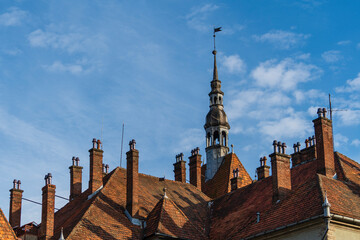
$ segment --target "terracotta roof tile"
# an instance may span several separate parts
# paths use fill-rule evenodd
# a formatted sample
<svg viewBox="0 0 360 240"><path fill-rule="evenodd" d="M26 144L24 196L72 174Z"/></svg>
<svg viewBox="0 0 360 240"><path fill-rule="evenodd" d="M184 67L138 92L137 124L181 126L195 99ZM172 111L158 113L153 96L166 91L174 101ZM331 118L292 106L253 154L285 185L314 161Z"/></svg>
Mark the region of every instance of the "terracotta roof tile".
<svg viewBox="0 0 360 240"><path fill-rule="evenodd" d="M253 182L251 178L242 164L238 158L235 153L230 153L224 157L223 163L221 165L218 170L215 174L213 178L205 182L203 190L208 196L212 198L216 198L221 196L231 191L231 187L230 180L233 176L232 175L233 171L237 168L239 169L239 176L243 178L241 187L245 186Z"/></svg>
<svg viewBox="0 0 360 240"><path fill-rule="evenodd" d="M177 206L172 200L167 197L163 197L159 201L154 208L149 214L146 220L147 225L145 231L145 237L152 237L156 235L169 236L184 239L205 239L205 232L202 230L196 228L196 227Z"/></svg>
<svg viewBox="0 0 360 240"><path fill-rule="evenodd" d="M1 209L0 207L0 239L3 240L16 240L17 238L12 228L6 218Z"/></svg>
<svg viewBox="0 0 360 240"><path fill-rule="evenodd" d="M141 231L140 227L132 224L124 213L126 204L126 169L121 168L117 168L108 175L103 188L98 194L91 199L87 200L88 193L84 192L81 196L69 203L55 214L55 231L54 240L59 238L61 227L64 227L64 236L73 239L83 239L85 235L87 239L135 239L141 237ZM208 197L193 186L189 184L167 180L159 182L159 178L143 174L139 174L139 217L145 219L163 195L163 188L167 187L167 194L178 207L191 221L196 228L206 230L209 211L207 205Z"/></svg>

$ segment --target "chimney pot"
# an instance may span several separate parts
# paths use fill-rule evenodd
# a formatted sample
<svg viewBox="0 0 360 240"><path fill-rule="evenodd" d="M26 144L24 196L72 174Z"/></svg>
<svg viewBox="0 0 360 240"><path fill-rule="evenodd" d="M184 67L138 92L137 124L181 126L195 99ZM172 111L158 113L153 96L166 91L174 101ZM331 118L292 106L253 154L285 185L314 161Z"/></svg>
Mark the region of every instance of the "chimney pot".
<svg viewBox="0 0 360 240"><path fill-rule="evenodd" d="M130 149L131 150L135 150L136 142L133 138L129 143Z"/></svg>
<svg viewBox="0 0 360 240"><path fill-rule="evenodd" d="M275 140L273 141L274 153L278 152L277 151L277 140Z"/></svg>
<svg viewBox="0 0 360 240"><path fill-rule="evenodd" d="M327 109L325 108L322 109L323 115L323 117L326 118Z"/></svg>
<svg viewBox="0 0 360 240"><path fill-rule="evenodd" d="M318 108L317 113L319 118L322 117L322 109L320 108Z"/></svg>
<svg viewBox="0 0 360 240"><path fill-rule="evenodd" d="M16 189L17 180L15 178L13 181L13 189Z"/></svg>
<svg viewBox="0 0 360 240"><path fill-rule="evenodd" d="M95 148L95 145L97 141L96 142L96 138L93 138L92 142L93 144L93 148Z"/></svg>

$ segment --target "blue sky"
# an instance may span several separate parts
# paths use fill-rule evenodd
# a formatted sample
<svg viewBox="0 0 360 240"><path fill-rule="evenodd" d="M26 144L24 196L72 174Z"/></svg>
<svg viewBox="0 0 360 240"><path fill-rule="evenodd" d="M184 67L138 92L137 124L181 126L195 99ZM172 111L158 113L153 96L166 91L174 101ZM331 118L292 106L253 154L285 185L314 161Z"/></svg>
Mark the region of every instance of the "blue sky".
<svg viewBox="0 0 360 240"><path fill-rule="evenodd" d="M288 153L292 153L292 144L314 135L312 121L316 116L316 108L328 106L328 93L332 94L333 108L348 110L334 112L335 149L358 161L360 157L360 67L360 40L359 19L360 1L346 1L299 0L295 1L160 1L50 1L2 0L0 4L0 139L2 146L0 176L0 206L7 215L9 206L9 190L13 179L21 179L25 197L40 202L45 173L51 172L57 188L57 195L69 197L69 169L72 156L78 156L83 169L83 189L88 186L88 150L94 137L103 139L104 161L112 169L120 164L121 125L125 122L124 149L128 150L128 141L135 138L140 152L140 172L173 179L173 166L175 155L182 152L189 157L191 149L199 146L204 158L205 134L203 127L208 110L210 83L212 76L212 27L222 26L223 31L218 34L217 41L219 75L225 95L224 103L231 127L229 138L238 156L253 178L261 156L271 154L272 141L276 139L288 143ZM40 221L41 207L23 201L22 222ZM65 202L57 198L56 207L60 208Z"/></svg>

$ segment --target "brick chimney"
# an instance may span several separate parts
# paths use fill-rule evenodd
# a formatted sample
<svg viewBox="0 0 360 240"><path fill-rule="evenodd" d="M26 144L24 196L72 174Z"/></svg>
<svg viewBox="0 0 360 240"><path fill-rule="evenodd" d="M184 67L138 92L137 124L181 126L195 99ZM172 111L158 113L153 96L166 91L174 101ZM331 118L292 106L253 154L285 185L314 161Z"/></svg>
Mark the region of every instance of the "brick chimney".
<svg viewBox="0 0 360 240"><path fill-rule="evenodd" d="M201 190L201 165L202 161L201 160L201 156L199 153L199 146L191 151L191 155L189 158L190 176L190 184L194 185L196 187Z"/></svg>
<svg viewBox="0 0 360 240"><path fill-rule="evenodd" d="M134 139L129 142L130 150L126 153L127 157L127 190L126 195L127 197L126 208L129 214L133 217L138 213L139 208L138 203L138 199L139 179L138 172L139 156L139 152L135 147L136 142Z"/></svg>
<svg viewBox="0 0 360 240"><path fill-rule="evenodd" d="M270 154L269 156L271 159L272 176L273 188L273 201L282 200L291 190L291 184L290 161L290 155L286 155L286 144L284 143L278 142L274 139L273 145L274 149L274 153Z"/></svg>
<svg viewBox="0 0 360 240"><path fill-rule="evenodd" d="M14 188L10 189L10 201L9 218L9 222L12 227L21 226L20 224L21 222L21 212L22 200L22 196L23 190L20 189L21 181L19 180L14 179L13 183L13 187Z"/></svg>
<svg viewBox="0 0 360 240"><path fill-rule="evenodd" d="M39 240L47 240L52 238L54 234L54 219L55 197L55 192L56 186L52 184L52 177L51 173L48 173L45 177L45 185L42 189L42 212L40 229Z"/></svg>
<svg viewBox="0 0 360 240"><path fill-rule="evenodd" d="M72 160L72 166L69 167L70 171L70 194L69 199L72 200L78 196L82 193L82 171L83 167L79 166L79 161L81 160L77 157L73 157Z"/></svg>
<svg viewBox="0 0 360 240"><path fill-rule="evenodd" d="M260 167L257 168L257 169L258 180L261 180L268 177L269 176L269 172L270 166L267 166L266 163L267 159L265 155L264 157L260 158Z"/></svg>
<svg viewBox="0 0 360 240"><path fill-rule="evenodd" d="M315 130L316 148L316 152L318 164L317 171L318 173L323 174L329 177L333 177L335 173L334 152L333 140L332 121L326 118L326 108L319 108L317 113L319 117L313 121Z"/></svg>
<svg viewBox="0 0 360 240"><path fill-rule="evenodd" d="M237 168L233 170L233 178L230 179L231 183L231 191L233 191L239 188L242 184L242 179L243 178L239 177L239 169Z"/></svg>
<svg viewBox="0 0 360 240"><path fill-rule="evenodd" d="M183 153L179 153L181 154L176 155L176 162L173 164L174 166L175 181L179 181L185 183L186 183L186 161L183 160L184 153L183 155Z"/></svg>
<svg viewBox="0 0 360 240"><path fill-rule="evenodd" d="M103 173L102 169L103 163L103 150L101 150L101 141L94 138L92 142L93 143L93 147L89 150L90 156L90 169L89 186L90 192L93 193L100 188L103 184Z"/></svg>

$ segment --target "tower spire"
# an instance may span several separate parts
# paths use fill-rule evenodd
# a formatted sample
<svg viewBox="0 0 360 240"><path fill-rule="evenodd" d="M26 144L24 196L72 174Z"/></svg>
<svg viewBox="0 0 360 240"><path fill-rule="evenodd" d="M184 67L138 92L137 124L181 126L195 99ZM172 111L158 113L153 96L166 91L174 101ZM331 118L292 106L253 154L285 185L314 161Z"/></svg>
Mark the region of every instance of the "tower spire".
<svg viewBox="0 0 360 240"><path fill-rule="evenodd" d="M216 63L216 52L217 54L215 40L216 36L216 32L222 31L221 28L222 27L217 27L219 28L214 28L214 35L213 33L214 41L214 50L212 52L214 56L214 65L213 76L213 80L218 80L217 64Z"/></svg>

